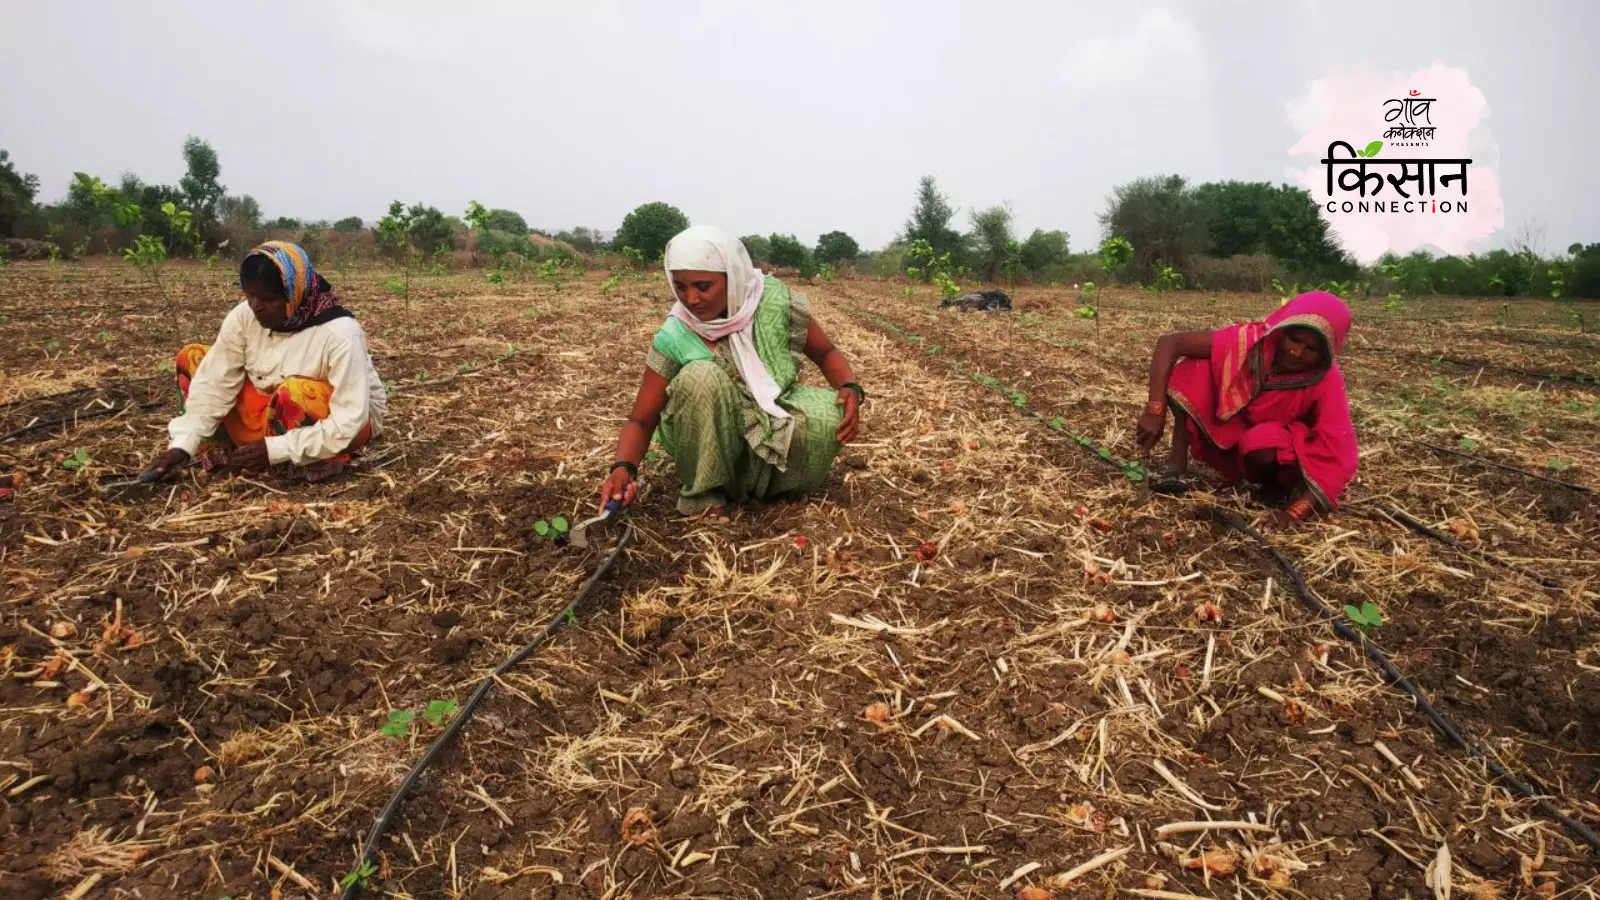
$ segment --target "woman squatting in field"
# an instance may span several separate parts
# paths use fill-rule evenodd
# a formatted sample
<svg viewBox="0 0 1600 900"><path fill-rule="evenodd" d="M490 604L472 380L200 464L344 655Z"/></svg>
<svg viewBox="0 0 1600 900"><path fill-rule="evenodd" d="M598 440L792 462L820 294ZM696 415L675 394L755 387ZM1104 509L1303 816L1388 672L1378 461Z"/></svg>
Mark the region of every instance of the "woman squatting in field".
<svg viewBox="0 0 1600 900"><path fill-rule="evenodd" d="M1176 420L1167 473L1151 489L1167 493L1182 493L1191 450L1232 484L1244 480L1260 485L1262 500L1277 507L1272 520L1280 527L1334 510L1358 466L1358 446L1342 374L1335 360L1352 323L1349 310L1338 297L1323 291L1303 293L1263 320L1211 331L1168 333L1158 340L1151 365L1148 406L1136 425L1140 447L1148 452L1161 437L1170 399Z"/></svg>
<svg viewBox="0 0 1600 900"><path fill-rule="evenodd" d="M664 265L678 301L654 336L631 414L621 430L612 467L601 488L601 506L613 500L630 505L637 495L637 467L653 437L673 459L681 482L676 509L685 516L724 510L731 505L798 498L822 488L839 450L856 436L864 391L856 382L849 362L815 320L805 299L776 278L756 270L742 241L717 228L694 227L677 234L665 248ZM801 353L819 368L832 389L800 386L798 360Z"/></svg>
<svg viewBox="0 0 1600 900"><path fill-rule="evenodd" d="M364 331L313 267L304 249L290 242L270 241L253 249L241 263L240 281L245 297L224 319L214 345L191 344L181 348L176 360L181 415L169 422L169 449L145 472L165 478L188 463L205 444L208 452L199 461L209 471L233 467L256 472L277 464L290 464L306 481L318 481L342 472L355 452L381 431L387 393L368 353Z"/></svg>

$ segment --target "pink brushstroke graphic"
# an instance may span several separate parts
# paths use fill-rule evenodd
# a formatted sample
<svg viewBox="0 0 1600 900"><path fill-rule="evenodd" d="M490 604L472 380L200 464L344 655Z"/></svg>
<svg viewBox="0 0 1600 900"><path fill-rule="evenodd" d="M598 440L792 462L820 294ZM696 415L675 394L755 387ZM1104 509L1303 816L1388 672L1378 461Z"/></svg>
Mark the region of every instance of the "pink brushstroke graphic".
<svg viewBox="0 0 1600 900"><path fill-rule="evenodd" d="M1489 111L1483 93L1472 86L1466 70L1437 63L1411 73L1374 71L1370 66L1342 68L1312 83L1304 95L1287 105L1288 121L1305 135L1288 152L1297 161L1288 169L1289 177L1309 190L1340 244L1362 263L1371 263L1387 251L1402 255L1427 246L1455 256L1475 251L1506 222L1498 177L1498 148L1482 121ZM1375 159L1469 159L1467 197L1461 195L1459 181L1420 196L1414 181L1405 188L1417 204L1466 199L1468 212L1395 214L1328 211L1327 202L1361 201L1359 193L1340 191L1337 180L1341 167L1335 167L1335 187L1331 198L1327 188L1327 167L1321 163L1333 141L1344 141L1359 151L1374 140L1385 140ZM1385 102L1410 97L1435 98L1428 115L1436 131L1428 146L1397 146L1383 136L1395 123L1385 122ZM1368 201L1404 200L1387 181L1380 193L1367 195ZM1401 175L1398 166L1369 166L1368 172ZM1459 166L1439 166L1438 174L1459 173ZM1298 168L1303 158L1310 163L1304 169Z"/></svg>

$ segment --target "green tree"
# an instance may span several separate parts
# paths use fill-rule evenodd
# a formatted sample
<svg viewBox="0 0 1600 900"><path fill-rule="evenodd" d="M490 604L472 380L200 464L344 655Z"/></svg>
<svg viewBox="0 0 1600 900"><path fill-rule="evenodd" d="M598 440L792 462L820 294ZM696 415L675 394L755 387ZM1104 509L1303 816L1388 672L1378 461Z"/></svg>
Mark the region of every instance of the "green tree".
<svg viewBox="0 0 1600 900"><path fill-rule="evenodd" d="M771 258L771 243L765 236L757 235L745 235L741 240L754 263L759 264L768 262Z"/></svg>
<svg viewBox="0 0 1600 900"><path fill-rule="evenodd" d="M262 216L259 204L251 195L234 196L230 195L222 197L217 206L217 214L221 222L230 232L260 229Z"/></svg>
<svg viewBox="0 0 1600 900"><path fill-rule="evenodd" d="M1036 228L1021 247L1021 265L1030 274L1036 278L1041 276L1049 267L1066 263L1069 250L1069 235L1063 231L1046 231Z"/></svg>
<svg viewBox="0 0 1600 900"><path fill-rule="evenodd" d="M820 236L813 255L819 263L836 264L855 261L860 255L860 249L857 241L842 231L835 231Z"/></svg>
<svg viewBox="0 0 1600 900"><path fill-rule="evenodd" d="M919 182L917 202L900 239L909 246L919 239L926 241L936 254L948 253L957 258L961 258L964 250L962 236L949 225L955 214L944 196L938 191L935 179L932 175L924 175Z"/></svg>
<svg viewBox="0 0 1600 900"><path fill-rule="evenodd" d="M613 242L614 248L634 247L642 253L645 262L656 262L661 259L667 244L675 235L689 227L689 220L679 209L663 202L654 202L641 205L628 214L624 219Z"/></svg>
<svg viewBox="0 0 1600 900"><path fill-rule="evenodd" d="M16 236L18 226L28 218L37 214L35 199L39 186L39 180L36 175L19 173L10 159L8 151L0 149L0 237Z"/></svg>
<svg viewBox="0 0 1600 900"><path fill-rule="evenodd" d="M1288 185L1274 186L1267 182L1228 182L1202 184L1195 189L1195 197L1204 208L1210 242L1209 255L1220 258L1242 255L1267 254L1283 262L1291 271L1316 276L1339 278L1353 276L1356 266L1344 255L1309 191Z"/></svg>
<svg viewBox="0 0 1600 900"><path fill-rule="evenodd" d="M595 230L585 226L578 226L568 231L559 232L553 237L557 241L566 243L582 253L594 253L602 244Z"/></svg>
<svg viewBox="0 0 1600 900"><path fill-rule="evenodd" d="M451 222L437 207L415 204L408 209L409 221L408 232L419 252L430 256L453 247L454 229Z"/></svg>
<svg viewBox="0 0 1600 900"><path fill-rule="evenodd" d="M304 222L297 218L285 216L281 216L267 222L264 227L269 229L288 230L298 230L304 228Z"/></svg>
<svg viewBox="0 0 1600 900"><path fill-rule="evenodd" d="M204 140L191 136L183 144L183 155L186 166L186 172L179 184L184 203L204 225L218 222L218 206L226 191L219 181L220 165L216 151Z"/></svg>
<svg viewBox="0 0 1600 900"><path fill-rule="evenodd" d="M812 263L811 251L793 235L772 234L768 239L770 247L770 262L781 267L798 269L804 272L808 271Z"/></svg>
<svg viewBox="0 0 1600 900"><path fill-rule="evenodd" d="M525 235L529 233L529 228L523 216L511 210L497 208L489 210L488 227L494 230L508 232L515 235Z"/></svg>
<svg viewBox="0 0 1600 900"><path fill-rule="evenodd" d="M971 239L974 257L974 269L980 280L992 282L998 279L1011 260L1020 253L1012 232L1013 215L1010 209L1002 204L971 213L972 232Z"/></svg>
<svg viewBox="0 0 1600 900"><path fill-rule="evenodd" d="M355 232L364 229L364 220L359 216L352 216L340 219L333 223L332 229L338 232Z"/></svg>
<svg viewBox="0 0 1600 900"><path fill-rule="evenodd" d="M1159 262L1185 269L1197 257L1207 252L1210 242L1206 209L1183 177L1176 175L1160 177L1143 178L1116 187L1108 200L1108 206L1098 217L1106 237L1120 236L1129 240L1135 249L1134 265L1140 280L1149 280Z"/></svg>
<svg viewBox="0 0 1600 900"><path fill-rule="evenodd" d="M1586 245L1573 244L1569 251L1573 258L1572 265L1572 273L1569 277L1566 286L1566 292L1569 297L1577 297L1591 299L1600 299L1600 242Z"/></svg>

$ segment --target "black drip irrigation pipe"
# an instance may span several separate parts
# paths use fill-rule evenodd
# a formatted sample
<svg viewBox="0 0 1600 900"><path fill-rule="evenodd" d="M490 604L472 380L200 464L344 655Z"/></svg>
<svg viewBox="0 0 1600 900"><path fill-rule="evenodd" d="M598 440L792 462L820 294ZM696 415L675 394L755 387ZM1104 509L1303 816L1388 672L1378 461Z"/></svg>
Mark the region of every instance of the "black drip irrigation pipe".
<svg viewBox="0 0 1600 900"><path fill-rule="evenodd" d="M76 425L79 421L115 415L135 410L146 411L162 405L159 400L141 404L125 406L108 410L101 410L64 417L23 427L0 435L0 443L5 443L34 432L67 425Z"/></svg>
<svg viewBox="0 0 1600 900"><path fill-rule="evenodd" d="M1473 454L1459 451L1415 439L1394 435L1396 439L1432 450L1439 453L1446 454L1469 460L1475 464L1507 471L1574 491L1593 494L1595 489L1586 485L1567 482L1514 466L1483 459Z"/></svg>
<svg viewBox="0 0 1600 900"><path fill-rule="evenodd" d="M409 794L424 773L466 724L479 704L499 677L532 655L562 624L571 619L574 610L588 595L601 578L612 568L622 552L633 540L634 528L631 522L623 520L624 532L608 555L589 577L571 601L547 623L543 630L528 643L497 666L480 684L444 730L432 743L397 788L378 816L365 842L354 872L359 873L368 866L381 840ZM352 878L341 894L341 900L352 900L360 896L364 887L362 878Z"/></svg>
<svg viewBox="0 0 1600 900"><path fill-rule="evenodd" d="M1301 604L1332 627L1337 634L1360 647L1368 658L1380 668L1392 683L1411 697L1429 724L1452 744L1472 757L1482 759L1492 773L1513 792L1534 803L1538 810L1564 826L1590 848L1593 862L1600 862L1600 836L1587 826L1562 812L1544 795L1513 774L1493 756L1486 753L1462 735L1458 729L1434 707L1378 646L1337 617L1307 586L1301 572L1257 531L1231 513L1220 508L1212 508L1215 515L1228 526L1255 541L1277 564L1291 580Z"/></svg>
<svg viewBox="0 0 1600 900"><path fill-rule="evenodd" d="M1429 724L1452 744L1472 757L1482 759L1489 770L1515 794L1534 802L1535 808L1566 828L1590 848L1593 863L1600 864L1600 836L1587 826L1562 812L1542 794L1516 776L1497 760L1466 739L1456 727L1438 711L1380 649L1362 634L1337 617L1308 587L1299 569L1257 531L1235 515L1219 507L1212 507L1212 513L1225 524L1256 542L1291 579L1301 603L1342 637L1360 647L1394 685L1411 697ZM1534 579L1547 586L1552 586L1546 579L1519 567L1462 544L1397 510L1386 510L1406 526L1470 553L1476 554ZM1091 456L1109 466L1122 467L1092 446L1080 444ZM1024 413L1043 422L1043 416L1030 408L1021 406Z"/></svg>
<svg viewBox="0 0 1600 900"><path fill-rule="evenodd" d="M1415 532L1428 537L1452 547L1459 551L1507 569L1532 580L1544 587L1556 590L1564 589L1565 585L1560 581L1543 576L1529 569L1502 559L1492 553L1470 546L1419 521L1399 509L1390 508L1380 505L1376 506L1382 513Z"/></svg>
<svg viewBox="0 0 1600 900"><path fill-rule="evenodd" d="M1433 355L1384 347L1367 346L1355 348L1358 352L1363 352L1414 359L1419 361L1442 362L1469 369L1486 369L1504 372L1536 380L1566 382L1592 386L1600 383L1600 376L1578 372L1539 372L1488 361L1460 359L1442 355Z"/></svg>

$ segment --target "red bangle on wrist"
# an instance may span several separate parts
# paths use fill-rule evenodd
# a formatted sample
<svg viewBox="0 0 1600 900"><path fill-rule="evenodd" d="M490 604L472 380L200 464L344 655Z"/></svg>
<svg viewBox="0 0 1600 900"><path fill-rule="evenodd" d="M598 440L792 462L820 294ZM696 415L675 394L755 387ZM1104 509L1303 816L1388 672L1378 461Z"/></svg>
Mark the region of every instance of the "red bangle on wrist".
<svg viewBox="0 0 1600 900"><path fill-rule="evenodd" d="M1153 400L1148 402L1145 408L1145 413L1148 415L1165 416L1166 412L1166 405L1163 401Z"/></svg>
<svg viewBox="0 0 1600 900"><path fill-rule="evenodd" d="M1288 514L1297 521L1304 521L1312 515L1315 511L1314 504L1308 499L1302 498L1291 503L1287 510Z"/></svg>

